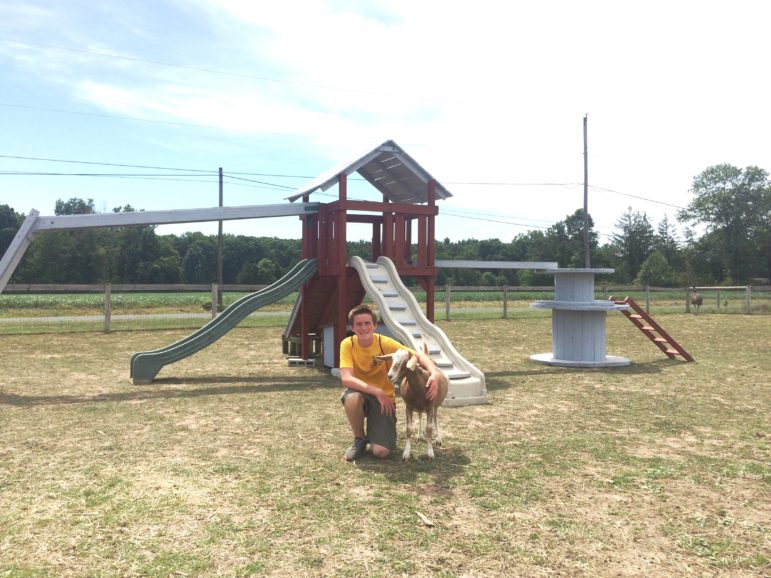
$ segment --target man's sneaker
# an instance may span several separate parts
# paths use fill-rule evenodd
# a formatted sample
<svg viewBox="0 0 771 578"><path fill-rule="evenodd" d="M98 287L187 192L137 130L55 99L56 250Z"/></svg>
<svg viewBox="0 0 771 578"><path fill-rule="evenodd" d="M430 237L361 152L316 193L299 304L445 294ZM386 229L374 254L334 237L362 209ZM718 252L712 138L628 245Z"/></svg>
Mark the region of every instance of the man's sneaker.
<svg viewBox="0 0 771 578"><path fill-rule="evenodd" d="M365 438L356 437L351 445L347 450L345 454L345 459L350 462L359 459L365 452L367 441Z"/></svg>

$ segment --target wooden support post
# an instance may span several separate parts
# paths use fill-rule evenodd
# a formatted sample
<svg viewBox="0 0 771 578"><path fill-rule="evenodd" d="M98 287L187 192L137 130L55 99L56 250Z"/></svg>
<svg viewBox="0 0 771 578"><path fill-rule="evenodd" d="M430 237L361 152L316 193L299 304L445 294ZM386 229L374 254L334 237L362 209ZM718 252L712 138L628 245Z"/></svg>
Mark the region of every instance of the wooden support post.
<svg viewBox="0 0 771 578"><path fill-rule="evenodd" d="M103 329L104 333L110 333L111 319L111 283L106 283L104 287L104 322Z"/></svg>
<svg viewBox="0 0 771 578"><path fill-rule="evenodd" d="M406 250L405 245L406 238L405 223L405 217L401 214L397 214L395 217L395 228L394 239L395 243L393 260L398 269L402 265L405 263L405 254Z"/></svg>
<svg viewBox="0 0 771 578"><path fill-rule="evenodd" d="M310 310L309 306L310 294L307 288L307 282L301 289L302 300L300 306L300 322L301 344L301 349L300 354L302 359L306 360L310 358L310 341L309 332L310 334L309 319Z"/></svg>
<svg viewBox="0 0 771 578"><path fill-rule="evenodd" d="M347 176L342 172L338 177L339 183L339 192L340 206L335 218L336 234L337 288L337 319L334 338L335 350L334 366L338 368L340 364L338 344L344 339L347 322L347 262L346 217L345 202L347 198Z"/></svg>
<svg viewBox="0 0 771 578"><path fill-rule="evenodd" d="M445 285L445 320L448 321L450 320L450 293L451 291L449 283L448 285Z"/></svg>
<svg viewBox="0 0 771 578"><path fill-rule="evenodd" d="M374 222L372 224L372 248L371 261L375 262L380 255L382 255L382 228L380 223Z"/></svg>
<svg viewBox="0 0 771 578"><path fill-rule="evenodd" d="M747 284L746 289L746 300L745 311L747 315L752 314L752 286Z"/></svg>
<svg viewBox="0 0 771 578"><path fill-rule="evenodd" d="M430 267L435 272L435 239L435 215L431 214L426 217L426 253L425 266ZM436 181L432 179L428 181L427 202L428 206L432 208L436 208ZM426 316L432 323L436 317L434 313L435 307L434 292L432 291L427 295L426 306ZM434 287L435 279L435 273L431 276L430 283Z"/></svg>
<svg viewBox="0 0 771 578"><path fill-rule="evenodd" d="M394 260L394 216L392 212L383 212L383 238L382 255Z"/></svg>

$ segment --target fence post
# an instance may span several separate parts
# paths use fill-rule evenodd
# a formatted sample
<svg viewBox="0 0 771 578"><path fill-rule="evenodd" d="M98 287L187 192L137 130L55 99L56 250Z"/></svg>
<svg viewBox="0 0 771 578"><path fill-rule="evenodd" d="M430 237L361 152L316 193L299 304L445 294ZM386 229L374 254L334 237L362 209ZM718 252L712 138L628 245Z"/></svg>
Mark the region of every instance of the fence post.
<svg viewBox="0 0 771 578"><path fill-rule="evenodd" d="M104 286L104 316L103 333L109 333L111 329L111 283L106 283Z"/></svg>
<svg viewBox="0 0 771 578"><path fill-rule="evenodd" d="M650 286L646 284L646 295L645 293L646 300L646 304L645 309L647 314L650 314Z"/></svg>
<svg viewBox="0 0 771 578"><path fill-rule="evenodd" d="M449 284L445 286L445 320L448 321L450 320L450 286Z"/></svg>
<svg viewBox="0 0 771 578"><path fill-rule="evenodd" d="M686 287L685 292L685 311L686 313L690 313L690 287Z"/></svg>
<svg viewBox="0 0 771 578"><path fill-rule="evenodd" d="M606 302L608 299L608 288L609 287L605 286L603 288L603 298Z"/></svg>
<svg viewBox="0 0 771 578"><path fill-rule="evenodd" d="M503 317L504 319L508 319L508 309L507 294L508 286L504 284L503 289Z"/></svg>
<svg viewBox="0 0 771 578"><path fill-rule="evenodd" d="M717 310L719 313L721 304L720 295L720 289L719 287L716 291L716 300Z"/></svg>
<svg viewBox="0 0 771 578"><path fill-rule="evenodd" d="M747 284L746 289L746 314L750 315L751 313L752 315L752 286Z"/></svg>
<svg viewBox="0 0 771 578"><path fill-rule="evenodd" d="M211 292L211 299L212 303L211 312L212 319L217 316L218 292L218 283L212 283Z"/></svg>

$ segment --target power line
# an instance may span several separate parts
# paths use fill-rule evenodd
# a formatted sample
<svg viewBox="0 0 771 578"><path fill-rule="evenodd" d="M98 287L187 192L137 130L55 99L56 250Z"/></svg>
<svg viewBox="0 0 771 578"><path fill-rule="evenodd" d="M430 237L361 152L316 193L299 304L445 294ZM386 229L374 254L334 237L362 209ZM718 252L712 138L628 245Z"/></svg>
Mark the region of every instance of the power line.
<svg viewBox="0 0 771 578"><path fill-rule="evenodd" d="M600 191L607 192L641 200L662 205L667 206L674 208L681 209L685 209L684 207L640 196L622 192L611 189L595 186L590 186L590 188Z"/></svg>
<svg viewBox="0 0 771 578"><path fill-rule="evenodd" d="M103 166L185 172L194 174L132 173L78 173L15 171L0 171L0 176L62 176L117 178L125 178L192 181L195 177L206 176L216 177L219 172L205 169L186 168L89 161L0 154L0 158L21 160ZM242 181L242 183L232 182L233 185L250 186L252 182L258 188L266 188L290 191L296 187L249 178L246 176L259 176L273 178L287 178L308 179L313 177L302 175L239 172L227 173L223 176L234 181ZM444 181L448 184L479 186L576 186L580 183L484 181ZM549 226L522 223L491 218L483 213L462 214L444 211L443 214L460 218L547 230ZM684 207L603 187L590 186L594 189L680 209ZM318 195L333 197L332 193L318 192ZM212 180L205 181L198 179L198 182L216 182ZM610 236L607 234L598 232L599 235ZM183 180L179 177L190 177Z"/></svg>

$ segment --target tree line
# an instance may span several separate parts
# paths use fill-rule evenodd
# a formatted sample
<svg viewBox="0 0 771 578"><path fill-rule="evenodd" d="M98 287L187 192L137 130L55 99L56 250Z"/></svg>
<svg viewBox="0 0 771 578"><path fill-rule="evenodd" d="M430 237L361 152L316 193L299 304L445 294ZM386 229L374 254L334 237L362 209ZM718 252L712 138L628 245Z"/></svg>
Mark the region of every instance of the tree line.
<svg viewBox="0 0 771 578"><path fill-rule="evenodd" d="M771 278L771 185L767 171L754 166L741 169L725 164L710 167L692 180L692 202L677 213L677 222L685 227L682 236L668 217L654 225L645 213L628 208L616 221L614 232L606 243L600 244L589 214L591 267L614 268L616 273L602 277L610 283L664 286L749 284ZM218 237L197 232L158 235L155 226L131 226L110 228L47 232L36 237L9 282L13 283L210 283L217 279ZM529 231L506 242L500 239L451 241L447 239L436 241L436 257L441 260L554 261L561 267L584 267L584 222L582 208L546 229ZM279 278L301 258L300 240L225 234L223 238L223 283L233 284L270 284ZM439 269L437 285L550 285L553 278L530 270ZM0 254L4 253L25 218L7 205L0 205ZM93 199L72 198L55 202L55 215L96 213ZM348 242L348 254L371 258L370 241ZM113 208L114 212L134 212L131 205ZM693 230L697 225L704 230L699 236Z"/></svg>

